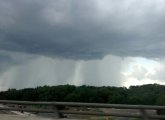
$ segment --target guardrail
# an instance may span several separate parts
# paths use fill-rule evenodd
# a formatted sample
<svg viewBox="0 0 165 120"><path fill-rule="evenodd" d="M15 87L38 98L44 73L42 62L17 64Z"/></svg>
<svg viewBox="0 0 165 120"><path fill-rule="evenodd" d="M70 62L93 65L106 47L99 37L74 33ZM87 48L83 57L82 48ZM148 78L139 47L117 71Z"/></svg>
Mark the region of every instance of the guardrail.
<svg viewBox="0 0 165 120"><path fill-rule="evenodd" d="M58 116L57 117L61 118L63 114L75 114L88 115L107 116L128 117L137 118L142 118L143 120L158 119L165 120L165 115L151 114L153 115L148 114L146 110L154 110L158 111L165 110L165 106L159 106L141 105L132 105L114 104L107 104L89 103L84 103L66 102L40 102L22 101L14 101L4 100L0 100L0 104L10 105L14 105L18 106L23 105L27 106L30 105L40 105L49 106L49 109L37 108L11 107L0 107L0 110L19 111L35 112L50 113L54 113ZM70 110L60 109L60 107L74 107L79 108L77 107L90 108L106 108L121 109L126 110L130 109L135 110L139 110L139 114L125 113L114 113L102 112L88 111L84 111Z"/></svg>

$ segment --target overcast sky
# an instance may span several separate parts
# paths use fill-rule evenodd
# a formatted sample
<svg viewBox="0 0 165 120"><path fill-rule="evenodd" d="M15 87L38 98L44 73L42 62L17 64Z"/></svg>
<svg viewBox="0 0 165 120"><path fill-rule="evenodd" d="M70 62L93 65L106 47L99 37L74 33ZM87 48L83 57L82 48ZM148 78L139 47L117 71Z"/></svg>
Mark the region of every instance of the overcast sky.
<svg viewBox="0 0 165 120"><path fill-rule="evenodd" d="M165 84L165 21L165 0L81 0L4 0L0 0L0 90L4 90L10 88L17 88L32 87L46 85L55 85L66 84L104 86L127 86L154 83Z"/></svg>

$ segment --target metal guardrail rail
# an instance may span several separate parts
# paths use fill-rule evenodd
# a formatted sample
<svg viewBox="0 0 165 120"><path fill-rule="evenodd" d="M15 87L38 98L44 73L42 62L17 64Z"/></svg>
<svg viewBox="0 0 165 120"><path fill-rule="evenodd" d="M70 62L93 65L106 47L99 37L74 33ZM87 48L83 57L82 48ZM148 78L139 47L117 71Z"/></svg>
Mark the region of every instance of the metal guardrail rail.
<svg viewBox="0 0 165 120"><path fill-rule="evenodd" d="M6 110L21 111L34 112L51 113L55 113L59 118L62 117L62 114L74 114L89 115L106 116L111 116L124 117L141 118L145 120L156 119L158 119L165 120L165 115L161 115L155 114L156 115L151 115L146 112L146 110L154 110L158 111L163 110L165 111L165 106L160 106L142 105L133 105L115 104L107 104L89 103L84 103L66 102L40 102L22 101L16 101L4 100L0 100L1 105L2 104L27 105L42 105L51 106L51 109L39 109L19 107L0 107L0 110ZM140 114L135 114L129 113L131 114L121 113L111 113L88 111L81 111L65 110L61 110L58 108L62 106L63 107L78 107L95 108L106 108L121 109L125 110L130 109L139 110L140 112Z"/></svg>

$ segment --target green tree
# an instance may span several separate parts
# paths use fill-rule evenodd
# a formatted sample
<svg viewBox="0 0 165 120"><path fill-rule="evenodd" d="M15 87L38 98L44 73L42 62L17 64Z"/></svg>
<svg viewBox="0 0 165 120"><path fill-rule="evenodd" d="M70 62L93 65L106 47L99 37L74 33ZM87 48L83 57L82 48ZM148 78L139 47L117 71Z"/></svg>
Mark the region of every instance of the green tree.
<svg viewBox="0 0 165 120"><path fill-rule="evenodd" d="M165 105L165 94L164 94L162 95L161 95L157 98L156 103L158 105Z"/></svg>

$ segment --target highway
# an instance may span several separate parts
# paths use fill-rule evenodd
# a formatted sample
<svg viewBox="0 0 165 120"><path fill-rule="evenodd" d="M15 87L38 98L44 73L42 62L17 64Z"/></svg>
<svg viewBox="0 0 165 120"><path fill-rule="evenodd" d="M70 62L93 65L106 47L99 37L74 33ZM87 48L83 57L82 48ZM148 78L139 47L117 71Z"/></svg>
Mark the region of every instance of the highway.
<svg viewBox="0 0 165 120"><path fill-rule="evenodd" d="M51 114L46 113L38 114L34 114L27 112L22 112L24 113L17 111L11 111L1 110L0 113L0 120L11 120L9 119L16 120L58 120L60 119L57 119L54 113L49 113ZM138 120L134 118L122 117L109 117L111 118L98 116L93 117L95 116L77 115L67 115L67 118L61 119L60 120ZM129 109L125 110L121 109L114 109L101 108L97 109L90 109L93 110L97 110L101 111L105 113L123 113L134 114L138 114L141 112L138 110L133 110ZM152 114L156 114L156 111L154 110L148 110L147 113ZM0 104L0 107L8 107L8 106Z"/></svg>
<svg viewBox="0 0 165 120"><path fill-rule="evenodd" d="M86 119L68 119L64 118L64 119L51 118L47 118L36 116L26 116L14 115L0 114L0 120L88 120ZM134 120L130 118L116 118L114 119L114 117L112 120ZM97 119L87 119L90 120L108 120L104 118L101 118L103 119L97 118L99 119L95 118ZM110 120L112 119L107 119Z"/></svg>
<svg viewBox="0 0 165 120"><path fill-rule="evenodd" d="M62 119L51 118L47 118L36 116L27 116L15 115L1 114L0 115L0 120L86 120L84 119L64 119L66 118Z"/></svg>

